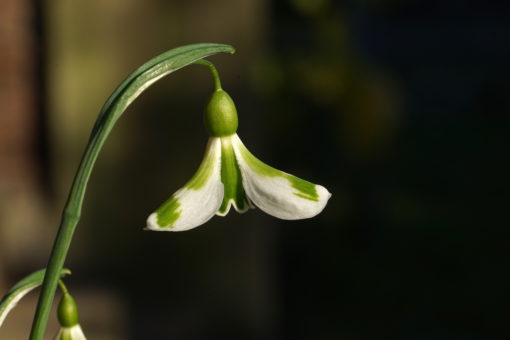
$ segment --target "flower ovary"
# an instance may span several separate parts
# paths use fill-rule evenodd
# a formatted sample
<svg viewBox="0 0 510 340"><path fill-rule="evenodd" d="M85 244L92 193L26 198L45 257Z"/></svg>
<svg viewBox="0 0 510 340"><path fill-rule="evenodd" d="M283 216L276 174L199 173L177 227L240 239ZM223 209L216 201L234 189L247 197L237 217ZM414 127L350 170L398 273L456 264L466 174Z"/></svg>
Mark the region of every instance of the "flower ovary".
<svg viewBox="0 0 510 340"><path fill-rule="evenodd" d="M57 315L58 315L58 319L60 323L63 327L70 327L74 326L78 324L78 309L75 301L73 297L68 293L64 293L64 294L58 306Z"/></svg>
<svg viewBox="0 0 510 340"><path fill-rule="evenodd" d="M235 133L238 127L238 120L236 107L231 97L223 90L219 89L214 92L205 109L205 115L204 120L205 126L210 136L215 137L220 137L229 136Z"/></svg>

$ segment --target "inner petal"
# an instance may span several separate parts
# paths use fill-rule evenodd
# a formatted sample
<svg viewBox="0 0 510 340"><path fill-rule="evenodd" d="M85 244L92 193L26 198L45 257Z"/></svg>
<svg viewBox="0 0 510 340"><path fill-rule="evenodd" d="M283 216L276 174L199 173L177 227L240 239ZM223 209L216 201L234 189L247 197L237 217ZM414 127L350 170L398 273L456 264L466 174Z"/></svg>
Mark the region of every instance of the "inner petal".
<svg viewBox="0 0 510 340"><path fill-rule="evenodd" d="M232 136L221 137L222 156L221 161L221 179L224 185L224 195L222 204L216 215L225 216L230 209L232 204L237 212L243 213L250 208L242 182L242 176L236 158L232 143Z"/></svg>

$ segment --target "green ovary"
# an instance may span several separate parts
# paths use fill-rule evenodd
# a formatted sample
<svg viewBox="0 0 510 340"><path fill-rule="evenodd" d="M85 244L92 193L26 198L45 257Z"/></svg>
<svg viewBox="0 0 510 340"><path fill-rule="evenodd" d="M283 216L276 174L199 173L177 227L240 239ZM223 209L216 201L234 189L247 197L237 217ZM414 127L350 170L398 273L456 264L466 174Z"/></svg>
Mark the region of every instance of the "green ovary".
<svg viewBox="0 0 510 340"><path fill-rule="evenodd" d="M205 109L204 124L210 136L219 137L229 136L235 133L238 127L238 120L236 107L231 97L225 91L218 89L212 95Z"/></svg>
<svg viewBox="0 0 510 340"><path fill-rule="evenodd" d="M171 198L164 203L161 207L157 209L156 213L158 225L162 228L172 228L176 220L180 217L182 211L183 210L179 209L181 205L176 197L172 196Z"/></svg>
<svg viewBox="0 0 510 340"><path fill-rule="evenodd" d="M240 150L243 158L250 168L257 173L262 176L271 177L282 177L288 180L290 184L294 189L299 190L293 195L309 200L314 201L318 201L319 197L316 189L316 185L312 183L289 174L283 172L268 165L264 163L258 159L252 154L249 151L244 145L240 145Z"/></svg>
<svg viewBox="0 0 510 340"><path fill-rule="evenodd" d="M238 211L242 211L246 209L246 195L242 183L242 176L236 160L230 137L221 138L222 146L221 171L221 179L224 185L224 196L222 204L219 210L220 214L226 214L230 202L232 199Z"/></svg>

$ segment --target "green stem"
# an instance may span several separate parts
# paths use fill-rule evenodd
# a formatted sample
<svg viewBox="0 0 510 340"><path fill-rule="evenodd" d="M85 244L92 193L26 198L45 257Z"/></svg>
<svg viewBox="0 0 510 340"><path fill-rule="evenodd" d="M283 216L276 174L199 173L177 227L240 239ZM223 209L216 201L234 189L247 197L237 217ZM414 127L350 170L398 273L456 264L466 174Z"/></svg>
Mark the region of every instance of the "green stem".
<svg viewBox="0 0 510 340"><path fill-rule="evenodd" d="M60 279L59 281L58 279L58 284L63 294L68 294L68 290L63 281Z"/></svg>
<svg viewBox="0 0 510 340"><path fill-rule="evenodd" d="M125 79L106 102L101 111L92 130L91 135L72 185L68 199L64 208L60 225L50 256L31 331L30 340L42 340L45 332L50 310L54 297L60 274L68 252L76 226L80 218L86 187L99 152L114 125L128 106L147 88L162 77L208 56L221 52L234 53L235 51L231 46L218 44L193 44L170 50L154 58L143 65Z"/></svg>
<svg viewBox="0 0 510 340"><path fill-rule="evenodd" d="M206 60L200 59L202 60L198 60L194 63L197 64L202 65L208 67L214 79L215 87L215 91L222 90L220 78L217 70L214 65L210 62Z"/></svg>

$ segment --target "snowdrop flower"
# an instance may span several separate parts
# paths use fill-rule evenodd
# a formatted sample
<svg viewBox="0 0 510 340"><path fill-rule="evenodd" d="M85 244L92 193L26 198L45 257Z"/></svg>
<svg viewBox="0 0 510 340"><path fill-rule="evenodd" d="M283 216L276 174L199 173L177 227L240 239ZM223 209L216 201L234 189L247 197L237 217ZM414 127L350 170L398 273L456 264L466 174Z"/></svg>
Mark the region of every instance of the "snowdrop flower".
<svg viewBox="0 0 510 340"><path fill-rule="evenodd" d="M57 312L59 320L61 327L58 333L55 338L55 340L87 340L78 322L78 311L76 303L73 297L69 293L65 292L59 304Z"/></svg>
<svg viewBox="0 0 510 340"><path fill-rule="evenodd" d="M197 172L184 186L176 192L160 207L147 218L147 229L158 231L182 231L194 228L206 222L215 215L225 216L233 205L235 210L241 213L251 208L257 207L267 213L280 219L293 220L313 217L322 211L331 195L323 186L317 185L271 167L262 162L249 152L236 133L238 125L237 111L231 97L218 86L205 108L205 126L210 136L203 160Z"/></svg>

